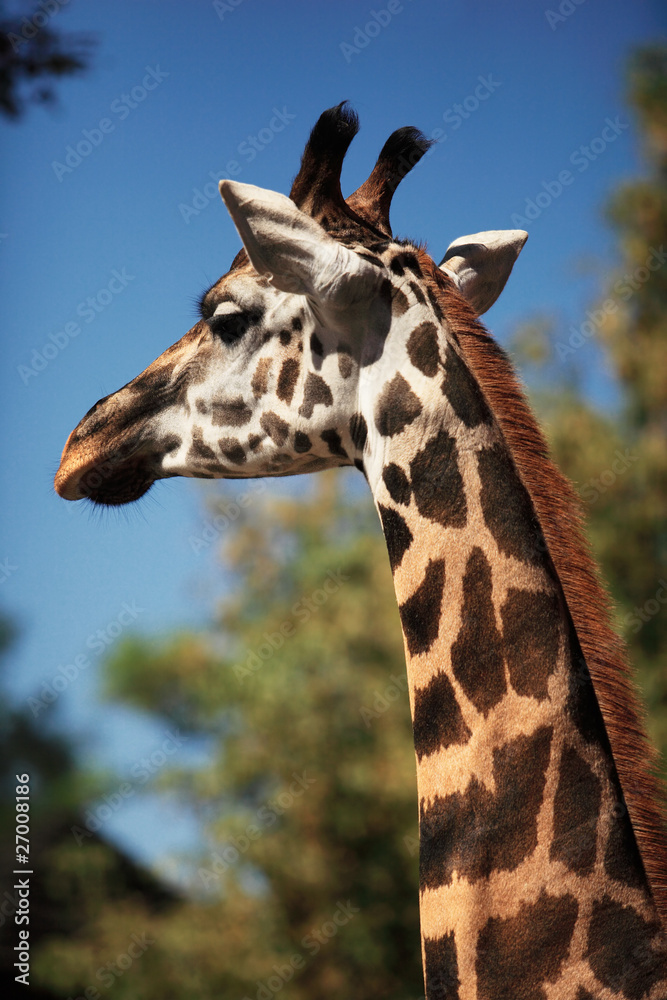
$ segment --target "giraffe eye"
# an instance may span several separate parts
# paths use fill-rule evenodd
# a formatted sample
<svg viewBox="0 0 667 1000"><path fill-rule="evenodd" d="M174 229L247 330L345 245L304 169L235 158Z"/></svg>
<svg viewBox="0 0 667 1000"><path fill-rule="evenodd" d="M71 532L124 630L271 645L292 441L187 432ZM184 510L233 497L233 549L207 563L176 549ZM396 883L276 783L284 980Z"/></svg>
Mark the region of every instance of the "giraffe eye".
<svg viewBox="0 0 667 1000"><path fill-rule="evenodd" d="M239 340L246 332L252 322L252 315L248 313L232 312L234 313L217 313L207 319L207 323L214 336L218 337L226 344L232 344Z"/></svg>

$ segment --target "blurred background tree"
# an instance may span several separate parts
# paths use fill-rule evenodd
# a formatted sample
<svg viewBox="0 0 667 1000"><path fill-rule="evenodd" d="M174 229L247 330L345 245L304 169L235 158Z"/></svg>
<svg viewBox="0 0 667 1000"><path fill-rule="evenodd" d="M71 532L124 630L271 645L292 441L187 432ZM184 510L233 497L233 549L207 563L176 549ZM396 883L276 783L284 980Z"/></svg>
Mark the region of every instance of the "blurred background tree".
<svg viewBox="0 0 667 1000"><path fill-rule="evenodd" d="M0 3L0 114L11 120L18 120L23 116L30 104L54 104L56 100L54 81L83 71L89 67L90 53L93 42L91 38L80 34L58 32L50 23L52 17L60 11L60 4L55 0L38 4L25 5L23 13L5 14L5 5Z"/></svg>
<svg viewBox="0 0 667 1000"><path fill-rule="evenodd" d="M177 636L161 645L135 640L124 643L106 668L108 696L154 714L180 733L210 738L209 762L204 767L175 769L160 777L159 787L189 804L201 819L206 843L191 869L187 901L153 918L135 900L111 901L100 920L72 934L54 936L41 950L37 974L45 984L81 991L95 982L102 955L111 956L127 947L127 928L142 928L154 942L127 978L114 984L114 996L175 998L270 997L289 981L289 997L358 1000L372 996L405 1000L422 992L418 921L415 771L402 642L385 548L370 505L343 504L336 498L333 476L325 475L311 500L256 500L228 530L224 561L234 577L233 591L207 634ZM89 845L75 848L84 856Z"/></svg>
<svg viewBox="0 0 667 1000"><path fill-rule="evenodd" d="M415 779L402 643L386 553L371 504L340 503L330 476L322 476L315 495L305 500L255 500L225 533L224 560L234 582L209 630L167 638L161 645L135 640L122 644L105 667L107 696L153 715L210 746L205 766L163 769L152 787L192 808L201 820L202 847L181 860L182 894L141 885L141 874L96 836L78 844L70 833L90 799L64 747L60 772L63 801L71 807L66 832L51 854L51 897L73 918L49 925L34 952L33 979L48 997L120 998L174 1000L187 997L268 1000L279 992L296 1000L378 998L401 1000L422 996L418 925ZM532 323L517 331L513 344L559 464L577 485L588 512L591 540L619 608L619 619L649 705L651 730L664 755L667 750L667 679L657 656L665 637L665 382L666 228L667 50L656 47L634 55L629 72L630 99L644 137L649 174L615 193L608 214L619 241L620 269L577 331ZM581 389L590 355L580 347L591 339L616 380L621 404L613 409L595 407ZM132 933L147 945L123 967Z"/></svg>

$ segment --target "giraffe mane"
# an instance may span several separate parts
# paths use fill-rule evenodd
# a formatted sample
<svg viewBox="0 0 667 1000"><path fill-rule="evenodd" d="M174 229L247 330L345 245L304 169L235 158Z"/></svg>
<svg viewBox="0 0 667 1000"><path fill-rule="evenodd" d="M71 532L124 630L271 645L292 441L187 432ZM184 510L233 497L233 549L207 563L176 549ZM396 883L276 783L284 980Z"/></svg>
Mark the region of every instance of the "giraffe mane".
<svg viewBox="0 0 667 1000"><path fill-rule="evenodd" d="M471 370L499 422L521 478L531 498L564 593L565 599L589 670L607 732L619 778L644 866L660 916L667 923L667 847L664 790L657 774L658 754L647 737L642 709L628 664L624 642L611 627L611 599L599 580L598 570L583 531L582 506L572 486L551 460L546 441L534 417L509 358L476 317L475 313L425 251L418 251L420 264Z"/></svg>

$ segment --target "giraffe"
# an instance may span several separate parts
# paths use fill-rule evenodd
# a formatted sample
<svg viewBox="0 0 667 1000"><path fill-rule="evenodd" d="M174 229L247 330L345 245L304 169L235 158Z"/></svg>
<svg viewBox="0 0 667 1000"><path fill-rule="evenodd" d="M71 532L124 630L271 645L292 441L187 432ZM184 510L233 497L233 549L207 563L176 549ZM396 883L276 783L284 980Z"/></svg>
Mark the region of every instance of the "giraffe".
<svg viewBox="0 0 667 1000"><path fill-rule="evenodd" d="M517 231L479 233L453 242L438 267L423 247L393 238L388 215L395 187L429 147L416 128L401 128L387 140L368 179L345 201L339 184L343 159L359 124L346 102L323 113L311 133L289 196L223 179L220 193L243 243L229 271L200 297L200 321L129 384L95 404L67 439L54 487L63 498L113 506L137 500L161 477L238 478L292 475L353 464L369 483L385 536L404 638L415 747L420 835L420 911L425 989L428 1000L657 1000L667 998L667 847L654 764L620 642L609 626L609 607L584 540L572 489L554 466L507 357L478 320L501 293L528 234Z"/></svg>

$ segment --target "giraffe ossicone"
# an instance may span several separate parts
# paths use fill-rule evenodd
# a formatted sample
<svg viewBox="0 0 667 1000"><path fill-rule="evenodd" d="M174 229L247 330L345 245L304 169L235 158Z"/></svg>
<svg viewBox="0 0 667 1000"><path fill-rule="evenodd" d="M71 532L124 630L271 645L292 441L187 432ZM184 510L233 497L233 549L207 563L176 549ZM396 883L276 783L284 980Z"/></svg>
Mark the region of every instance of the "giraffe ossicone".
<svg viewBox="0 0 667 1000"><path fill-rule="evenodd" d="M345 201L340 189L340 166L358 126L355 114L343 104L322 114L311 134L289 197L237 182L221 181L221 193L244 245L229 271L202 296L200 322L134 380L93 407L68 438L55 483L60 496L111 505L131 502L165 477L239 478L290 475L355 464L368 479L385 534L404 636L417 765L420 830L420 907L427 1000L585 1000L589 997L658 1000L667 996L667 858L658 785L650 770L651 755L617 639L609 627L606 601L578 528L578 514L570 487L555 470L506 356L477 320L501 293L527 235L519 231L489 231L455 239L438 268L423 248L393 238L388 215L393 192L430 145L414 128L400 129L388 139L368 180Z"/></svg>

